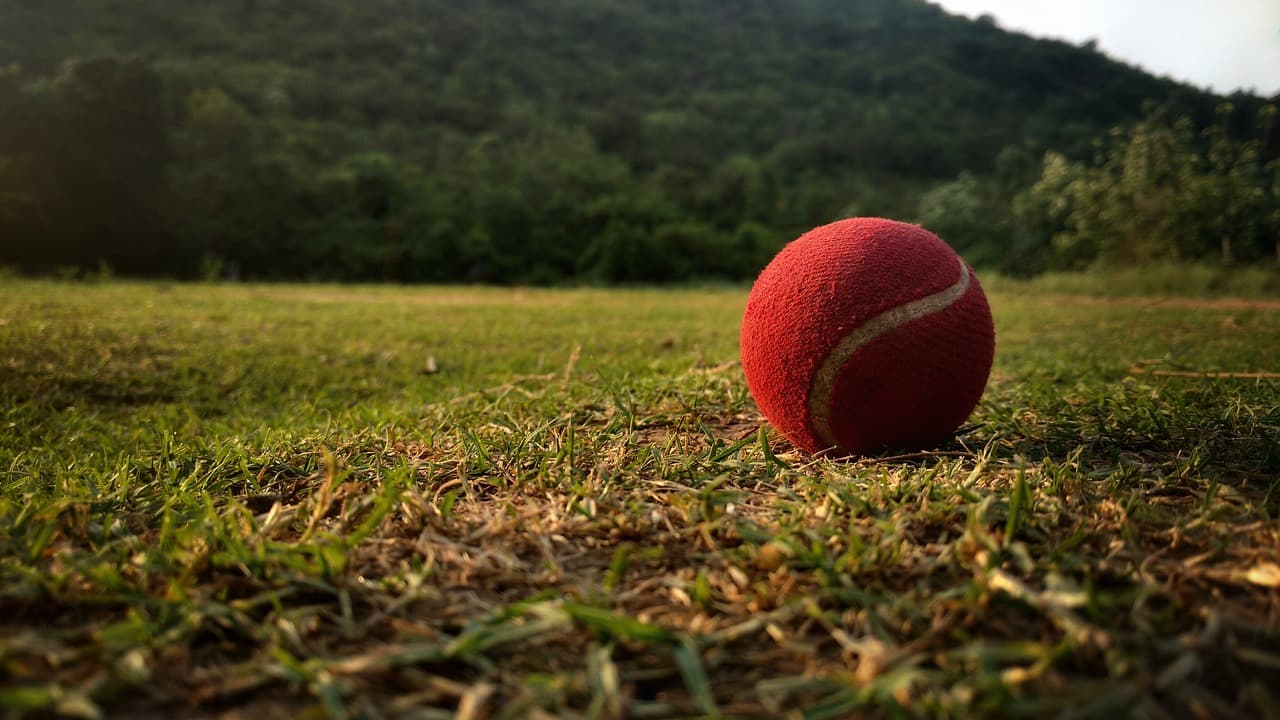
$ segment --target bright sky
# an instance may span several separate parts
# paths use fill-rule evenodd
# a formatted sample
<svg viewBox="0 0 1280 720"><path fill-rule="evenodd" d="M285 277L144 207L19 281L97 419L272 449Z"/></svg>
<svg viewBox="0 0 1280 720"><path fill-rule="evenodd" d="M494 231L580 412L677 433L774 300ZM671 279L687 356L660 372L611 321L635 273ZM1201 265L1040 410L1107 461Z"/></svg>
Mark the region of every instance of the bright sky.
<svg viewBox="0 0 1280 720"><path fill-rule="evenodd" d="M1225 93L1242 88L1267 96L1280 94L1280 0L932 0L951 12L975 17L984 13L994 16L1001 27L1043 37L1052 37L1077 43L1094 38L1104 53L1152 72Z"/></svg>

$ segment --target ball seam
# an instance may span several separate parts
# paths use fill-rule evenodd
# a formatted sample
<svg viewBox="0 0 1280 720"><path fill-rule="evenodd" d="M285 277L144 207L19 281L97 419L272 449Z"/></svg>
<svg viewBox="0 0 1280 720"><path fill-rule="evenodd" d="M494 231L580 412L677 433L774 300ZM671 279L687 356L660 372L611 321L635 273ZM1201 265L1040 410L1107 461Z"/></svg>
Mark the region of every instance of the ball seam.
<svg viewBox="0 0 1280 720"><path fill-rule="evenodd" d="M959 259L960 277L956 283L938 292L887 310L863 323L844 335L833 349L827 355L815 374L809 393L810 422L816 438L826 451L840 447L831 427L830 402L838 372L857 351L879 337L905 324L945 310L960 300L966 293L970 284L970 271L964 261Z"/></svg>

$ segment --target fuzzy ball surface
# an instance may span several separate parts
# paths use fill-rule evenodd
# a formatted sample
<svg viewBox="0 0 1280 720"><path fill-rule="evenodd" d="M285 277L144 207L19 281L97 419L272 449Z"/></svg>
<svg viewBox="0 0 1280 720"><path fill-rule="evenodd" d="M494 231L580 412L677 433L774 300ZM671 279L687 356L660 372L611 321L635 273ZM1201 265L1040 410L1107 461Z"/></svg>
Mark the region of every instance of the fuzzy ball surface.
<svg viewBox="0 0 1280 720"><path fill-rule="evenodd" d="M918 226L881 218L852 218L816 228L785 246L758 276L749 296L740 333L742 362L750 391L769 422L803 451L844 456L930 447L946 439L968 418L984 391L994 356L994 328L987 300L971 268L942 239Z"/></svg>

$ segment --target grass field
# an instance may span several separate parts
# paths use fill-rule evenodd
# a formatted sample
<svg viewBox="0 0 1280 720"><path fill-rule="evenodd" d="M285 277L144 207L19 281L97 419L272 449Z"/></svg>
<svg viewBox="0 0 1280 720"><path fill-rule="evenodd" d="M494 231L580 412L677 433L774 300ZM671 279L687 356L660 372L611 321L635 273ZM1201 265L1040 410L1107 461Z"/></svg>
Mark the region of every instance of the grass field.
<svg viewBox="0 0 1280 720"><path fill-rule="evenodd" d="M953 442L929 452L848 462L804 458L762 423L737 366L737 328L746 290L613 291L85 284L9 281L0 286L0 710L7 716L270 718L1068 717L1280 717L1280 378L1280 302L1102 299L1001 292L991 297L999 334L996 364L984 401Z"/></svg>

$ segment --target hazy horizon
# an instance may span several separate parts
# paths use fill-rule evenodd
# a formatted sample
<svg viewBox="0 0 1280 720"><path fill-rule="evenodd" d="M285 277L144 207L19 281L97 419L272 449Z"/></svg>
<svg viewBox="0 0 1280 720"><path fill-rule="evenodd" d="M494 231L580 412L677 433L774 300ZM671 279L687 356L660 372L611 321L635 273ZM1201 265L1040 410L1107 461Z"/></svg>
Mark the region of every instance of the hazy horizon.
<svg viewBox="0 0 1280 720"><path fill-rule="evenodd" d="M1242 88L1266 96L1280 95L1280 2L1269 0L1127 0L1121 4L1108 0L1084 0L1069 4L1044 0L933 0L948 11L972 17L988 14L996 18L1001 27L1041 37L1062 39L1077 43L1095 39L1102 52L1157 74L1226 94Z"/></svg>

